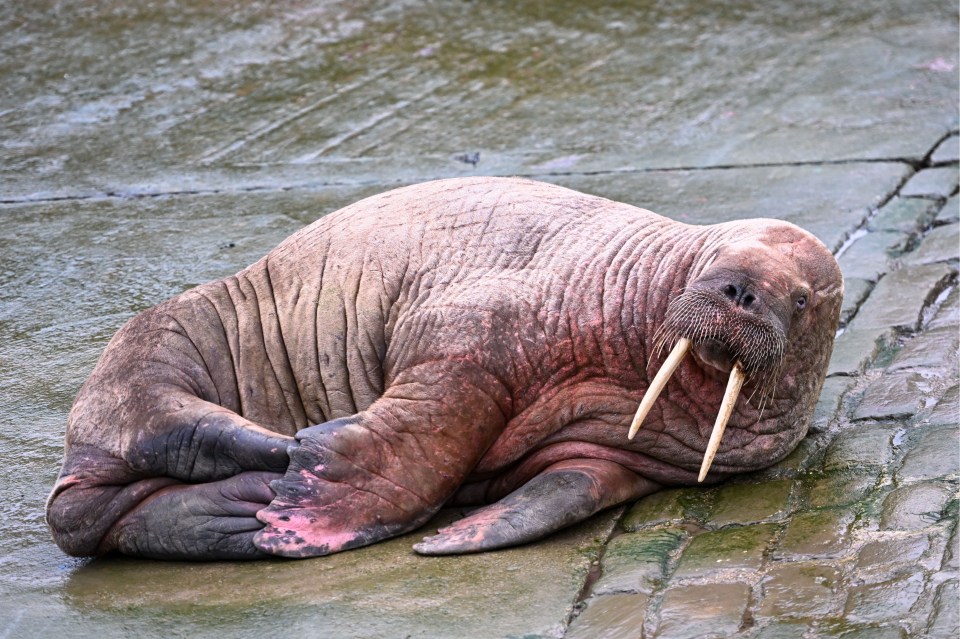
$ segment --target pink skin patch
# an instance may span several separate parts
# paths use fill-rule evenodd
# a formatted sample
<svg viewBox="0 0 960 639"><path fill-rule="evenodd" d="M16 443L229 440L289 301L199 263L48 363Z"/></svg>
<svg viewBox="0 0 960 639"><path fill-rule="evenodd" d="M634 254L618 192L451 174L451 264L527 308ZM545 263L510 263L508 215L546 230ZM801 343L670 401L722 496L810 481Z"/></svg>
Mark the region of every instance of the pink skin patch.
<svg viewBox="0 0 960 639"><path fill-rule="evenodd" d="M305 509L294 506L285 508L281 506L277 509L262 509L257 514L257 519L268 526L256 535L260 543L267 542L273 553L281 555L299 555L304 548L324 548L328 554L339 551L356 538L355 531L342 531L343 525L320 515L321 509ZM305 469L299 473L307 485L316 482L316 476ZM317 475L323 471L325 465L319 464L313 470Z"/></svg>
<svg viewBox="0 0 960 639"><path fill-rule="evenodd" d="M256 517L268 526L257 534L257 539L262 542L269 539L272 552L279 555L292 554L297 555L305 548L325 548L327 553L333 553L341 550L356 537L353 532L329 531L330 522L316 518L314 514L286 511L288 514L260 511Z"/></svg>
<svg viewBox="0 0 960 639"><path fill-rule="evenodd" d="M495 524L504 518L504 515L511 510L507 507L499 504L495 504L484 508L475 514L466 517L449 526L439 529L436 536L423 538L425 541L439 537L449 536L460 543L468 541L479 546L484 537L485 533L495 528Z"/></svg>
<svg viewBox="0 0 960 639"><path fill-rule="evenodd" d="M81 479L76 475L72 474L61 478L57 484L57 489L61 492L66 489L81 483Z"/></svg>

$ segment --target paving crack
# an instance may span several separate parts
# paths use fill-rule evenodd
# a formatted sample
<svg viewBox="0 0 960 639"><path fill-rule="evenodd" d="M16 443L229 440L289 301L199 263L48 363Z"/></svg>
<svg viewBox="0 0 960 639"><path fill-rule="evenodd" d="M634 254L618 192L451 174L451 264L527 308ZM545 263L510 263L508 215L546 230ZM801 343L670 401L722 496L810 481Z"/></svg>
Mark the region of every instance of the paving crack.
<svg viewBox="0 0 960 639"><path fill-rule="evenodd" d="M905 185L921 170L930 166L930 159L942 143L951 137L956 135L956 131L949 131L933 143L919 164L912 163L915 172L904 176L898 185L877 204L869 208L867 214L834 251L834 256L838 259L856 242L870 233L868 227L870 223L884 206L900 195ZM882 273L868 294L863 297L858 304L846 318L838 331L838 337L856 317L862 306L866 303L876 286L886 273ZM923 230L920 237L916 238L915 245L908 248L908 252L914 249L923 235L932 228L936 220L930 223L929 228ZM925 304L923 311L931 304ZM944 206L944 201L940 201L940 206Z"/></svg>
<svg viewBox="0 0 960 639"><path fill-rule="evenodd" d="M941 144L950 138L958 135L958 130L951 130L940 137L932 146L928 152L924 157L922 161L923 167L934 167L945 166L956 163L955 160L950 160L943 162L934 163L932 159Z"/></svg>
<svg viewBox="0 0 960 639"><path fill-rule="evenodd" d="M665 594L675 575L682 555L692 543L696 535L706 530L698 525L686 524L682 526L688 532L680 544L670 554L669 560L662 573L662 579L657 583L650 593L646 613L642 627L642 637L652 637L656 635L660 625L660 614Z"/></svg>
<svg viewBox="0 0 960 639"><path fill-rule="evenodd" d="M604 556L611 540L623 532L622 522L630 508L621 506L621 510L605 539L598 543L597 556L592 562L579 592L574 600L573 605L563 622L564 634L586 606L586 600L590 598L594 586L602 575L602 565Z"/></svg>
<svg viewBox="0 0 960 639"><path fill-rule="evenodd" d="M186 189L114 189L76 193L0 196L0 205L32 204L71 201L202 196L253 193L275 193L320 190L325 188L344 187L358 188L381 185L386 188L403 184L423 182L451 177L442 173L409 178L336 179L266 184L243 184L235 186ZM509 172L513 176L536 179L567 177L585 177L654 174L659 173L736 170L763 168L833 166L856 164L906 164L915 168L922 167L923 160L916 158L854 158L839 160L732 164L637 168L632 167L583 171Z"/></svg>
<svg viewBox="0 0 960 639"><path fill-rule="evenodd" d="M909 165L917 169L923 166L923 158L895 157L888 158L857 158L830 160L819 160L784 162L766 162L731 164L701 165L680 165L665 167L656 167L642 168L628 167L616 169L600 169L588 171L556 171L517 173L518 176L534 178L541 177L571 177L676 172L715 171L765 168L837 166L856 164L887 164L896 163Z"/></svg>

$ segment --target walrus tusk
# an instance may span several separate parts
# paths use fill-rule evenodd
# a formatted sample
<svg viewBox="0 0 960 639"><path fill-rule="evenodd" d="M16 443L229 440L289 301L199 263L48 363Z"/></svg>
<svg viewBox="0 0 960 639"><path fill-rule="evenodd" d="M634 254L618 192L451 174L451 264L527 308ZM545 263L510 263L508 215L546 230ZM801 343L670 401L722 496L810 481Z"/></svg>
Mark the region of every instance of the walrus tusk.
<svg viewBox="0 0 960 639"><path fill-rule="evenodd" d="M698 478L698 482L702 482L706 476L720 444L724 431L737 399L745 378L740 362L736 362L732 368L717 418L710 437Z"/></svg>
<svg viewBox="0 0 960 639"><path fill-rule="evenodd" d="M642 423L669 379L691 347L691 340L681 337L651 383L641 401L640 405L632 422L628 434L628 439L632 440L638 431Z"/></svg>

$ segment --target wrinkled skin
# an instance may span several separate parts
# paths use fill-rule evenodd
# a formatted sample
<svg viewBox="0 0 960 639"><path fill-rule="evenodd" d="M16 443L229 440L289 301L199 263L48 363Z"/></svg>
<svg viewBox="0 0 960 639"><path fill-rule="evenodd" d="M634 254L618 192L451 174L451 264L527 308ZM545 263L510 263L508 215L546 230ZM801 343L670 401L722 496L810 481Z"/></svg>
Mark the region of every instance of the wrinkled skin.
<svg viewBox="0 0 960 639"><path fill-rule="evenodd" d="M744 357L719 333L697 344L657 401L636 438L628 442L625 432L642 394L663 358L654 343L670 303L686 290L711 290L728 313L759 318L783 338L784 351L759 369L740 396L707 481L766 466L784 457L804 437L832 348L842 293L841 275L831 254L812 235L781 221L755 220L703 227L680 224L634 207L526 180L480 178L442 181L404 188L359 202L314 223L235 276L195 288L137 316L116 334L78 395L69 420L64 464L48 504L48 520L59 547L76 556L118 552L151 557L200 559L322 555L368 544L420 527L444 504L481 506L476 511L414 547L424 554L472 552L524 543L665 486L694 483L733 357Z"/></svg>

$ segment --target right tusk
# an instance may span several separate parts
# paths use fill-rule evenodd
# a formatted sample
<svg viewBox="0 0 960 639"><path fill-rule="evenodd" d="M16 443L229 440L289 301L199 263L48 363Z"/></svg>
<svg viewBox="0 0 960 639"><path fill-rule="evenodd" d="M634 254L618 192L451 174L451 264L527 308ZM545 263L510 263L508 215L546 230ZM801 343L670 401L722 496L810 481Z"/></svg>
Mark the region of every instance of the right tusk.
<svg viewBox="0 0 960 639"><path fill-rule="evenodd" d="M697 482L701 482L705 479L719 446L725 429L745 379L740 363L736 362L732 369L715 424L712 431L704 457Z"/></svg>
<svg viewBox="0 0 960 639"><path fill-rule="evenodd" d="M666 384L688 351L692 342L686 338L680 338L675 346L651 383L642 399L639 407L628 432L628 439L632 440L638 431L643 421Z"/></svg>

